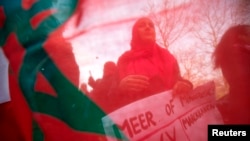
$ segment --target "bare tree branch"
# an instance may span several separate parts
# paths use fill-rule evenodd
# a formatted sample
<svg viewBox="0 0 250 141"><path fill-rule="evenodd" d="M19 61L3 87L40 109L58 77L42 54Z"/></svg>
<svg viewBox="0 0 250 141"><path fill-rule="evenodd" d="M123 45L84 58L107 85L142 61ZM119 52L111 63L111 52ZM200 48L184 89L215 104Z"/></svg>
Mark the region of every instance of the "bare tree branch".
<svg viewBox="0 0 250 141"><path fill-rule="evenodd" d="M167 48L172 44L175 42L190 30L187 25L188 25L189 21L189 17L187 15L186 10L190 7L189 3L176 4L175 1L167 0L163 0L163 2L159 11L156 10L160 8L159 7L154 5L152 2L148 1L148 5L147 12L148 10L151 14L152 19L155 23L156 30L159 32L159 38L157 41L166 48Z"/></svg>

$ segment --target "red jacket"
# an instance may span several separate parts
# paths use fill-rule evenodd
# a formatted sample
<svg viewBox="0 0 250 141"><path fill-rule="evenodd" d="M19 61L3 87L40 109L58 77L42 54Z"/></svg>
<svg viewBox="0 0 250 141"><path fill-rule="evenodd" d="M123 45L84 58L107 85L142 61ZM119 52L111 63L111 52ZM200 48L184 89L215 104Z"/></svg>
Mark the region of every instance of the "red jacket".
<svg viewBox="0 0 250 141"><path fill-rule="evenodd" d="M149 50L146 50L136 51L132 49L132 50L126 52L120 56L118 60L118 64L119 80L121 81L125 76L129 75L133 75L137 74L146 76L150 79L149 80L150 85L148 89L138 94L129 93L120 91L117 92L116 95L117 96L115 101L119 101L118 105L121 106L127 104L131 102L163 91L172 89L177 80L182 79L180 76L180 73L177 61L173 55L167 50L162 48L157 45L156 45Z"/></svg>

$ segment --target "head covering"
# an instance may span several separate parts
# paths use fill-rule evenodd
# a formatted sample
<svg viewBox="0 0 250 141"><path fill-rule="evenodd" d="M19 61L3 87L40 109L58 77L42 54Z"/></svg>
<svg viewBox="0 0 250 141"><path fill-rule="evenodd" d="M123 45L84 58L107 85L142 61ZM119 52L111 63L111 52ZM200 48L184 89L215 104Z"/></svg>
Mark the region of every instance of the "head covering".
<svg viewBox="0 0 250 141"><path fill-rule="evenodd" d="M215 67L219 67L225 63L226 62L228 62L228 57L231 57L236 55L235 52L241 50L246 53L247 52L249 52L249 45L246 44L244 40L242 40L241 36L246 36L250 37L250 31L246 29L250 29L250 25L238 25L230 28L224 33L220 41L215 50L213 55L215 64Z"/></svg>
<svg viewBox="0 0 250 141"><path fill-rule="evenodd" d="M150 18L146 17L141 17L143 18L139 18L135 23L132 28L132 32L131 47L132 50L135 50L147 47L150 47L154 45L155 43L155 41L151 42L152 43L148 42L145 42L145 40L142 40L141 36L138 30L138 28L142 25L139 25L143 22L147 21L152 23L153 27L154 30L154 25L152 20ZM148 29L144 29L146 30L150 30L150 28L146 28ZM147 31L144 32L147 34ZM151 34L150 31L149 34Z"/></svg>
<svg viewBox="0 0 250 141"><path fill-rule="evenodd" d="M103 74L103 76L107 76L111 75L115 73L117 68L116 69L116 64L115 63L111 61L107 61L104 65Z"/></svg>

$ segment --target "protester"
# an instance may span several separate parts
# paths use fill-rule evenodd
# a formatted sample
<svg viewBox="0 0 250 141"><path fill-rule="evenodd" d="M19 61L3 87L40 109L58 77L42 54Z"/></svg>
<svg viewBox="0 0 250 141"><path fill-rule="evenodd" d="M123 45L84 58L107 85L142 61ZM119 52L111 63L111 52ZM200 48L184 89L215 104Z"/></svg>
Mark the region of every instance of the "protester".
<svg viewBox="0 0 250 141"><path fill-rule="evenodd" d="M88 79L88 85L93 89L96 87L100 80L100 78L99 78L95 80L92 75L90 71L90 75Z"/></svg>
<svg viewBox="0 0 250 141"><path fill-rule="evenodd" d="M229 28L224 34L221 39L215 50L213 55L215 63L215 68L221 68L222 73L229 85L229 93L223 98L219 102L219 107L225 119L225 123L234 124L250 124L250 113L248 107L250 107L250 48L250 25L238 25Z"/></svg>
<svg viewBox="0 0 250 141"><path fill-rule="evenodd" d="M122 54L119 58L117 63L118 67L119 82L118 91L115 95L114 93L113 108L115 109L129 103L148 96L164 91L173 89L173 94L175 95L188 92L192 90L193 86L191 82L182 78L180 75L179 67L176 59L168 50L161 47L156 43L155 38L156 34L153 22L148 17L142 17L136 21L132 29L131 49Z"/></svg>
<svg viewBox="0 0 250 141"><path fill-rule="evenodd" d="M117 67L114 61L108 61L106 62L105 62L103 70L103 76L95 81L91 75L89 78L89 85L90 83L93 89L90 93L90 97L103 109L106 111L110 111L108 109L110 108L108 100L110 99L110 97L115 90L118 82L117 81Z"/></svg>
<svg viewBox="0 0 250 141"><path fill-rule="evenodd" d="M81 82L80 89L85 95L89 95L89 93L88 89L87 84L83 82L82 84Z"/></svg>

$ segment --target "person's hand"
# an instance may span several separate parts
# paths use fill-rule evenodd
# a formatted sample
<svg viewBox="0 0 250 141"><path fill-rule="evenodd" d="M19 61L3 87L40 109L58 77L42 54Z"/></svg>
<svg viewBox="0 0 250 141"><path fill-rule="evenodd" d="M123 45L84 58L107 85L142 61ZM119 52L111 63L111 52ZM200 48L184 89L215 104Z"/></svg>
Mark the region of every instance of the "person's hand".
<svg viewBox="0 0 250 141"><path fill-rule="evenodd" d="M139 92L146 89L147 87L148 89L149 83L149 78L145 76L141 75L129 75L127 76L121 80L120 85L119 83L119 87L122 91L135 92Z"/></svg>
<svg viewBox="0 0 250 141"><path fill-rule="evenodd" d="M179 81L174 85L173 92L173 96L176 96L190 92L193 88L192 84L189 83L184 81Z"/></svg>

